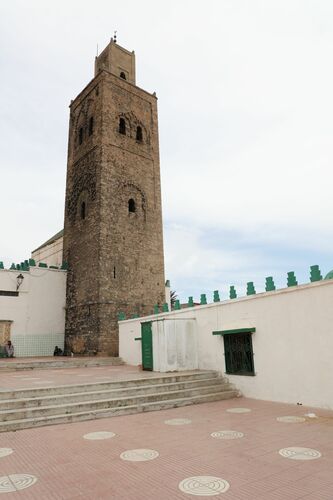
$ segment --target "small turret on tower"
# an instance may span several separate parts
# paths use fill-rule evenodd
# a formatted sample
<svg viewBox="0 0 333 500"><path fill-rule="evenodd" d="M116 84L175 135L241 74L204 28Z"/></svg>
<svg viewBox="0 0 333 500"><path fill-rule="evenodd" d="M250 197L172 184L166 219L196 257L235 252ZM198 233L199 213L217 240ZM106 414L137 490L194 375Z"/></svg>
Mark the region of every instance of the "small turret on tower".
<svg viewBox="0 0 333 500"><path fill-rule="evenodd" d="M134 51L130 52L117 44L115 39L111 38L110 42L100 55L95 57L95 77L100 71L105 70L135 85L136 81L135 76L135 55Z"/></svg>

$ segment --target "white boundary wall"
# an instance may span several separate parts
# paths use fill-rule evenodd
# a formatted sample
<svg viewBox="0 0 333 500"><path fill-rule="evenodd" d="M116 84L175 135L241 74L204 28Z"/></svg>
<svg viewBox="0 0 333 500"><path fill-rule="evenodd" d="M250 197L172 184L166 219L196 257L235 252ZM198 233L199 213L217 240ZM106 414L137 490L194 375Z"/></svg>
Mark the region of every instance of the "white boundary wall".
<svg viewBox="0 0 333 500"><path fill-rule="evenodd" d="M195 319L197 340L197 368L202 369L213 369L225 374L224 347L223 336L212 336L213 331L253 327L257 328L252 337L254 357L255 376L228 375L229 380L246 396L259 399L291 403L333 409L333 279L318 282L211 304L152 316L119 322L119 354L127 364L141 365L141 342L133 340L141 335L141 322L150 321ZM155 358L166 356L162 353L157 354L154 346L154 369L164 369ZM153 325L153 344L155 339Z"/></svg>
<svg viewBox="0 0 333 500"><path fill-rule="evenodd" d="M42 356L53 355L55 344L63 349L64 341L65 319L66 283L66 271L46 268L30 267L30 271L12 270L0 270L0 290L9 291L16 291L16 277L21 273L24 277L23 282L19 289L19 296L0 296L0 321L11 321L11 339L14 345L16 356Z"/></svg>

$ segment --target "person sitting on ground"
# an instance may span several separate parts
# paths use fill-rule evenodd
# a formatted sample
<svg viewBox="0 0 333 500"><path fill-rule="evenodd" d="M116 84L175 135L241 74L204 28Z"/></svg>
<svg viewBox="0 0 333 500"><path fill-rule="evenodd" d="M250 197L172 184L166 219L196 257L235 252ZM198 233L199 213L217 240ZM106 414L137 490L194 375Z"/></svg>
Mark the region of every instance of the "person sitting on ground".
<svg viewBox="0 0 333 500"><path fill-rule="evenodd" d="M57 346L55 346L54 352L54 356L61 356L63 353L62 349Z"/></svg>
<svg viewBox="0 0 333 500"><path fill-rule="evenodd" d="M5 351L6 357L10 358L14 358L14 347L10 340L9 339L5 347Z"/></svg>

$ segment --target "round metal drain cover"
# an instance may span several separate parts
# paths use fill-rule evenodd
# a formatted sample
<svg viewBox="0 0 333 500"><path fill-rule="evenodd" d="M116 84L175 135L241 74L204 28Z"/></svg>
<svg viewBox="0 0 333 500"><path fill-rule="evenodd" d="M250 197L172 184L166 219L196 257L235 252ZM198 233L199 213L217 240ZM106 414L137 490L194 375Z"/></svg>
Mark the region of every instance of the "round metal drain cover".
<svg viewBox="0 0 333 500"><path fill-rule="evenodd" d="M247 413L251 412L251 409L247 408L230 408L226 410L227 412L234 413Z"/></svg>
<svg viewBox="0 0 333 500"><path fill-rule="evenodd" d="M0 493L8 493L17 491L25 489L33 485L38 480L35 476L28 474L10 474L12 475L4 476L0 477Z"/></svg>
<svg viewBox="0 0 333 500"><path fill-rule="evenodd" d="M281 417L277 417L277 421L287 423L300 423L305 421L306 420L304 417L290 416L283 416Z"/></svg>
<svg viewBox="0 0 333 500"><path fill-rule="evenodd" d="M192 421L190 419L182 418L176 418L168 420L167 421L166 419L164 423L168 425L183 425L190 424Z"/></svg>
<svg viewBox="0 0 333 500"><path fill-rule="evenodd" d="M229 430L224 430L220 431L217 431L212 433L211 435L213 438L229 440L234 439L242 438L245 435L242 433L237 431Z"/></svg>
<svg viewBox="0 0 333 500"><path fill-rule="evenodd" d="M230 486L228 482L222 478L210 476L197 476L191 477L185 479L179 483L179 488L182 492L193 495L200 496L214 496L219 494L224 493L228 490Z"/></svg>
<svg viewBox="0 0 333 500"><path fill-rule="evenodd" d="M94 432L85 434L83 437L84 439L91 440L100 440L109 439L115 436L116 434L112 432L104 431L100 431L98 432Z"/></svg>
<svg viewBox="0 0 333 500"><path fill-rule="evenodd" d="M132 450L128 450L122 453L121 453L120 457L122 460L131 461L145 461L152 460L158 457L159 453L157 451L149 449L134 449Z"/></svg>
<svg viewBox="0 0 333 500"><path fill-rule="evenodd" d="M13 449L9 448L0 448L0 458L7 456L13 453Z"/></svg>
<svg viewBox="0 0 333 500"><path fill-rule="evenodd" d="M279 454L284 457L287 458L295 460L310 460L317 459L321 457L321 453L315 449L299 447L290 447L279 450Z"/></svg>

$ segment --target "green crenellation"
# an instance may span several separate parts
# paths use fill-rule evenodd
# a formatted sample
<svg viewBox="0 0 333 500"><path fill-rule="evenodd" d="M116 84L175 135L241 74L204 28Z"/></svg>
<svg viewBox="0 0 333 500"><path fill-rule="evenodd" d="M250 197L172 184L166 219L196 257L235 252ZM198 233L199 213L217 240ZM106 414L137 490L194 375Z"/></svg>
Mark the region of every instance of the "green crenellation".
<svg viewBox="0 0 333 500"><path fill-rule="evenodd" d="M65 261L64 260L61 266L61 269L64 270L68 270L68 263Z"/></svg>
<svg viewBox="0 0 333 500"><path fill-rule="evenodd" d="M194 296L190 296L188 299L188 307L192 307L194 306L193 297Z"/></svg>
<svg viewBox="0 0 333 500"><path fill-rule="evenodd" d="M271 291L275 291L276 289L276 287L272 276L264 278L266 279L265 291L266 290L267 292Z"/></svg>
<svg viewBox="0 0 333 500"><path fill-rule="evenodd" d="M180 304L180 300L178 299L176 299L174 305L174 310L180 310L181 308Z"/></svg>
<svg viewBox="0 0 333 500"><path fill-rule="evenodd" d="M159 314L159 305L157 304L155 304L153 308L153 314Z"/></svg>
<svg viewBox="0 0 333 500"><path fill-rule="evenodd" d="M206 305L207 303L207 301L206 294L201 294L200 299L200 304L202 305Z"/></svg>
<svg viewBox="0 0 333 500"><path fill-rule="evenodd" d="M126 320L126 316L124 312L119 312L118 315L118 321L121 321Z"/></svg>
<svg viewBox="0 0 333 500"><path fill-rule="evenodd" d="M30 258L29 261L29 266L31 267L36 266L36 263L34 259Z"/></svg>
<svg viewBox="0 0 333 500"><path fill-rule="evenodd" d="M291 271L287 273L287 285L288 287L297 286L298 284L297 279L296 281L295 273L292 271Z"/></svg>
<svg viewBox="0 0 333 500"><path fill-rule="evenodd" d="M247 290L246 294L249 295L255 295L256 293L255 289L254 284L253 282L248 282L247 285Z"/></svg>
<svg viewBox="0 0 333 500"><path fill-rule="evenodd" d="M48 267L46 263L40 262L38 266L38 267L43 268L47 268Z"/></svg>
<svg viewBox="0 0 333 500"><path fill-rule="evenodd" d="M0 261L0 269L4 269L4 265L2 261Z"/></svg>
<svg viewBox="0 0 333 500"><path fill-rule="evenodd" d="M169 312L169 308L168 303L164 303L162 306L162 312Z"/></svg>
<svg viewBox="0 0 333 500"><path fill-rule="evenodd" d="M214 294L213 297L213 301L216 302L220 302L220 299L219 292L220 291L216 290L212 293Z"/></svg>
<svg viewBox="0 0 333 500"><path fill-rule="evenodd" d="M236 286L230 286L230 288L229 295L230 299L234 299L237 298L237 293L235 287Z"/></svg>
<svg viewBox="0 0 333 500"><path fill-rule="evenodd" d="M321 272L318 265L313 265L311 266L310 267L310 281L312 282L321 281L323 278L321 274Z"/></svg>

